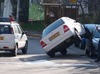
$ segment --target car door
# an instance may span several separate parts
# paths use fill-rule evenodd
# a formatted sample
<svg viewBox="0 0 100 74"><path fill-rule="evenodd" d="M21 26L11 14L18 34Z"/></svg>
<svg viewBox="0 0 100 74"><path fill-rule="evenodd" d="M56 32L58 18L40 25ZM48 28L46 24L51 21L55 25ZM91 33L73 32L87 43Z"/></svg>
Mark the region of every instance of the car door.
<svg viewBox="0 0 100 74"><path fill-rule="evenodd" d="M23 48L24 47L26 43L27 37L25 33L22 29L20 25L17 25L18 30L19 34L20 35L21 35L19 42L20 49L21 48Z"/></svg>
<svg viewBox="0 0 100 74"><path fill-rule="evenodd" d="M23 38L22 30L20 28L18 24L17 24L14 26L15 30L15 37L16 41L18 44L18 48L21 48L25 46L25 40Z"/></svg>

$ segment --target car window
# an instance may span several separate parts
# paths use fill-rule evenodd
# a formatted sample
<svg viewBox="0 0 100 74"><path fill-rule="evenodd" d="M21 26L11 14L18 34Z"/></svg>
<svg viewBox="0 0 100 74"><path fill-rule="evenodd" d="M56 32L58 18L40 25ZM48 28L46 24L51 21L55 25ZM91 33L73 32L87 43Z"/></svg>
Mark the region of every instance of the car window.
<svg viewBox="0 0 100 74"><path fill-rule="evenodd" d="M57 28L63 24L64 24L63 20L62 19L58 19L58 20L49 25L43 32L42 37L46 36L48 34L52 31Z"/></svg>
<svg viewBox="0 0 100 74"><path fill-rule="evenodd" d="M97 30L95 30L93 37L96 38L100 38L100 32Z"/></svg>
<svg viewBox="0 0 100 74"><path fill-rule="evenodd" d="M22 33L22 31L19 25L17 25L18 31L21 35Z"/></svg>
<svg viewBox="0 0 100 74"><path fill-rule="evenodd" d="M11 29L10 25L0 25L0 34L11 34Z"/></svg>
<svg viewBox="0 0 100 74"><path fill-rule="evenodd" d="M95 29L97 27L94 25L85 25L86 29L87 28L92 34Z"/></svg>
<svg viewBox="0 0 100 74"><path fill-rule="evenodd" d="M14 26L14 31L15 33L19 33L18 27L15 25Z"/></svg>

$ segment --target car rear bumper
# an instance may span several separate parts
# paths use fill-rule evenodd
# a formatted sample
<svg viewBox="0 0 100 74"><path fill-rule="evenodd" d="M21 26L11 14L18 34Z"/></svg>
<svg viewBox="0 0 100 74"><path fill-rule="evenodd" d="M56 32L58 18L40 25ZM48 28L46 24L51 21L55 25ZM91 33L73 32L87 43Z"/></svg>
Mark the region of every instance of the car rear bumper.
<svg viewBox="0 0 100 74"><path fill-rule="evenodd" d="M15 47L14 43L0 43L0 50L10 50L14 49L14 45Z"/></svg>
<svg viewBox="0 0 100 74"><path fill-rule="evenodd" d="M73 33L70 31L68 31L68 32L62 35L58 40L54 41L53 41L48 45L44 48L43 49L47 52L51 51L53 49L58 46L64 44L62 43L73 36Z"/></svg>

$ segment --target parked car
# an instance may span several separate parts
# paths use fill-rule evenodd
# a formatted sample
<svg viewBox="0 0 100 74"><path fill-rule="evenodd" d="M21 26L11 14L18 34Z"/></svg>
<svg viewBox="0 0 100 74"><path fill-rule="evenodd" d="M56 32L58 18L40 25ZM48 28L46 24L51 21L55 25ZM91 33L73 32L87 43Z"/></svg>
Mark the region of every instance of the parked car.
<svg viewBox="0 0 100 74"><path fill-rule="evenodd" d="M85 32L83 25L70 18L66 17L61 17L63 18L60 18L54 22L44 29L42 35L42 40L41 38L40 43L42 47L46 52L48 56L53 57L54 57L56 52L59 52L64 55L67 53L67 49L65 48L67 48L73 44L76 40L80 41L81 38L80 35L83 35Z"/></svg>
<svg viewBox="0 0 100 74"><path fill-rule="evenodd" d="M81 49L85 49L86 41L87 38L84 36L83 35L81 42L79 43L80 42L76 42L75 46L81 48ZM85 26L91 33L92 34L96 28L97 25L100 25L98 24L84 24L84 28Z"/></svg>
<svg viewBox="0 0 100 74"><path fill-rule="evenodd" d="M100 37L100 25L96 25L96 27L93 32L93 39L92 40L93 46L90 46L90 44L87 40L86 42L85 53L91 57L92 57L97 54L97 50Z"/></svg>
<svg viewBox="0 0 100 74"><path fill-rule="evenodd" d="M18 55L17 54L17 50L20 49L21 49L23 54L26 54L27 53L28 45L28 41L27 37L25 33L17 22L0 22L0 50L9 51L11 51L14 56Z"/></svg>

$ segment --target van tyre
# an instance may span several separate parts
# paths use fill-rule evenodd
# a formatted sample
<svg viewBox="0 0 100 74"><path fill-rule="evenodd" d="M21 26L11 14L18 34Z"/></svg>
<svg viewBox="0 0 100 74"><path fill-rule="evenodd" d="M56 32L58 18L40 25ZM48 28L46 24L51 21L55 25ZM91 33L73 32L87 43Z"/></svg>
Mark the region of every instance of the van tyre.
<svg viewBox="0 0 100 74"><path fill-rule="evenodd" d="M28 47L28 42L26 42L25 46L22 50L22 53L25 54L27 53Z"/></svg>

